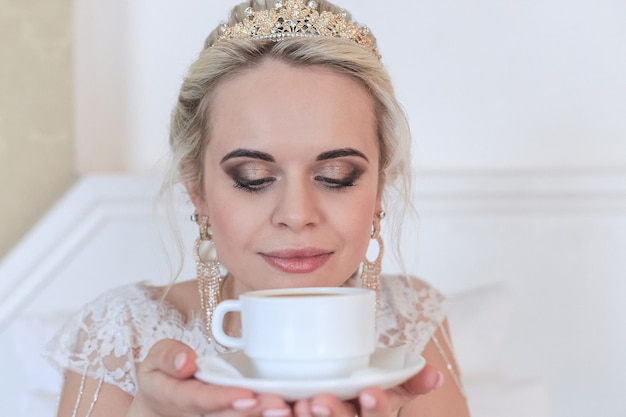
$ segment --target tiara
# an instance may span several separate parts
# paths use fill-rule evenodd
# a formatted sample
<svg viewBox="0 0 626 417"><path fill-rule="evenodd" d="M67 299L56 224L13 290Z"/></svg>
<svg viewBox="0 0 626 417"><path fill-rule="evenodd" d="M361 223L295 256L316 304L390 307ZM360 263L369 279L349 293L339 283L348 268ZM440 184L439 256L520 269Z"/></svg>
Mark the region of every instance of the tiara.
<svg viewBox="0 0 626 417"><path fill-rule="evenodd" d="M227 39L268 39L278 41L285 38L296 37L333 37L347 39L354 42L379 59L381 58L377 51L374 40L369 36L370 32L366 26L360 26L346 20L347 14L344 10L338 14L327 11L318 12L318 1L312 0L307 1L301 0L276 0L275 4L273 9L256 11L251 7L247 7L244 11L246 17L243 22L232 25L222 24L218 37L214 44Z"/></svg>

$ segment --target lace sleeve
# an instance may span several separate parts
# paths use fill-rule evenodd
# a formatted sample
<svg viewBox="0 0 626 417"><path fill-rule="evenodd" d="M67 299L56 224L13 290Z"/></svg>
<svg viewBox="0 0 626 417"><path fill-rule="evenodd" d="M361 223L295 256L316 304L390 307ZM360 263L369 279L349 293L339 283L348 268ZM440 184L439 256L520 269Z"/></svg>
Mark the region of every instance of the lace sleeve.
<svg viewBox="0 0 626 417"><path fill-rule="evenodd" d="M69 370L116 386L133 396L136 391L136 378L135 367L138 360L135 337L133 330L137 320L134 313L135 308L140 304L145 309L145 298L137 286L119 288L103 295L85 306L81 311L68 321L47 346L45 354L54 365L63 370Z"/></svg>
<svg viewBox="0 0 626 417"><path fill-rule="evenodd" d="M381 279L381 303L378 317L379 343L388 347L406 345L413 351L421 353L439 326L444 320L448 312L449 306L448 302L442 294L425 282L416 278L397 275L383 275Z"/></svg>
<svg viewBox="0 0 626 417"><path fill-rule="evenodd" d="M136 368L145 358L151 348L157 341L167 338L178 340L188 345L200 355L216 354L215 347L207 343L204 331L204 325L200 316L192 317L185 321L179 312L166 303L162 302L163 288L147 286L144 282L118 288L106 293L87 305L65 325L47 346L45 353L54 366L63 370L69 370L105 383L111 384L134 396L137 391L137 381Z"/></svg>

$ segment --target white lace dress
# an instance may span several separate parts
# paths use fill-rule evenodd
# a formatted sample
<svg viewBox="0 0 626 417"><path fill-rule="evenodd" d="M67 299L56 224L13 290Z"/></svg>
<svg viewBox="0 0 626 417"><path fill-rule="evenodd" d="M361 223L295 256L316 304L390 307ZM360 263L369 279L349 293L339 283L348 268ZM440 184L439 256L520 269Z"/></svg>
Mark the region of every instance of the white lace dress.
<svg viewBox="0 0 626 417"><path fill-rule="evenodd" d="M137 367L143 360L152 346L158 341L167 338L175 339L184 342L196 351L199 356L217 354L221 348L207 342L204 331L205 327L201 317L194 317L184 322L182 314L169 305L161 301L164 289L139 283L109 291L87 305L67 323L49 344L45 352L54 365L63 370L67 370L111 384L134 396L137 391ZM379 345L385 347L404 345L415 352L421 352L444 319L447 312L447 303L442 295L426 283L417 279L385 274L381 279L380 303L377 326L379 334ZM353 279L346 285L357 285L357 280Z"/></svg>

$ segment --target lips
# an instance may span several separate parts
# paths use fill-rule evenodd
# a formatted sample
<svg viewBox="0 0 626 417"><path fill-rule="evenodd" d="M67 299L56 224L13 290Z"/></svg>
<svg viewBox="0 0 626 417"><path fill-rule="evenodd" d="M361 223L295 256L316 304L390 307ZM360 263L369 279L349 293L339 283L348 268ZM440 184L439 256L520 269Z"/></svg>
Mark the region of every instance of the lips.
<svg viewBox="0 0 626 417"><path fill-rule="evenodd" d="M272 267L283 272L292 273L310 273L322 267L328 260L333 253L315 248L304 248L306 249L288 250L283 250L266 253L260 253L263 259Z"/></svg>

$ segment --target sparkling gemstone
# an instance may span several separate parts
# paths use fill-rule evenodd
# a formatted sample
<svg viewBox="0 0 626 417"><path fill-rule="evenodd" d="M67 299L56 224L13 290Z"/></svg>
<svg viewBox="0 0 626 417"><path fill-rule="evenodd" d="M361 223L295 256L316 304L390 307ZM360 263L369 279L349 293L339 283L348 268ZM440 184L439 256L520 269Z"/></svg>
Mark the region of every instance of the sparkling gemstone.
<svg viewBox="0 0 626 417"><path fill-rule="evenodd" d="M220 31L223 32L225 32L227 28L227 24L225 23L221 23L220 27Z"/></svg>
<svg viewBox="0 0 626 417"><path fill-rule="evenodd" d="M368 27L364 25L363 27L362 25L362 30L365 35L369 35L370 34L370 30L369 27Z"/></svg>
<svg viewBox="0 0 626 417"><path fill-rule="evenodd" d="M283 6L283 1L281 0L277 0L275 3L275 8L278 9L282 8Z"/></svg>
<svg viewBox="0 0 626 417"><path fill-rule="evenodd" d="M245 15L249 17L253 15L253 8L251 7L247 7L244 11Z"/></svg>
<svg viewBox="0 0 626 417"><path fill-rule="evenodd" d="M312 9L317 9L318 5L317 1L312 0L308 2L308 7Z"/></svg>
<svg viewBox="0 0 626 417"><path fill-rule="evenodd" d="M297 25L297 21L294 19L290 19L288 22L289 25L293 28L295 28Z"/></svg>

